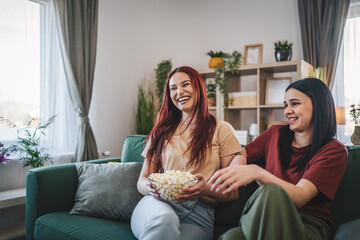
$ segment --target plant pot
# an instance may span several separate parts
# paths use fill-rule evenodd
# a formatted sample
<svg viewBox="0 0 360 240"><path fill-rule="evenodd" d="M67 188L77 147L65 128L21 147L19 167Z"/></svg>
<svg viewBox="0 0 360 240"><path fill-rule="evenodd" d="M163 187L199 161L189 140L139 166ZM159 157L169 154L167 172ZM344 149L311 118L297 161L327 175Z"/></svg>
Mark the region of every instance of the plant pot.
<svg viewBox="0 0 360 240"><path fill-rule="evenodd" d="M209 61L209 68L211 69L217 67L218 65L223 63L224 61L222 57L212 57Z"/></svg>
<svg viewBox="0 0 360 240"><path fill-rule="evenodd" d="M208 104L210 107L215 106L216 106L216 99L213 97L208 97Z"/></svg>
<svg viewBox="0 0 360 240"><path fill-rule="evenodd" d="M275 58L277 62L282 61L290 61L292 56L292 51L290 50L276 50L275 53Z"/></svg>
<svg viewBox="0 0 360 240"><path fill-rule="evenodd" d="M351 136L351 142L355 145L360 145L360 126L355 126L354 132Z"/></svg>

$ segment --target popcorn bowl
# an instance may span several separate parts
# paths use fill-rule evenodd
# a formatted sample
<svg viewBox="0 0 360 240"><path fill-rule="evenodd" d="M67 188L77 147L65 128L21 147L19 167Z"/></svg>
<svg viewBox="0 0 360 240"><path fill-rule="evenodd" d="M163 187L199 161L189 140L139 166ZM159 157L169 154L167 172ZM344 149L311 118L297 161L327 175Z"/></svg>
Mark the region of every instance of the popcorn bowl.
<svg viewBox="0 0 360 240"><path fill-rule="evenodd" d="M183 179L179 178L175 178L168 177L166 176L167 172L163 173L150 174L148 177L153 186L160 195L160 197L166 200L173 201L175 200L177 196L183 193L183 189L188 188L196 184L198 180L195 176L188 173L188 175L189 175L193 176L189 179L185 177ZM191 179L192 177L193 179L192 181ZM176 171L179 172L181 171Z"/></svg>

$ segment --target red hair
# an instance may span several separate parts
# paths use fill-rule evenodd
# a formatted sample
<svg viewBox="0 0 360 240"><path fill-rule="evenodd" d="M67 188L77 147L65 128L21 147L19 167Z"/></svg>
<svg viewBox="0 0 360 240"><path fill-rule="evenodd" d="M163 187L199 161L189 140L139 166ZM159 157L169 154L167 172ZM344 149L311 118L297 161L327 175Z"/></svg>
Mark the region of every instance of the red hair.
<svg viewBox="0 0 360 240"><path fill-rule="evenodd" d="M171 78L175 73L180 72L186 73L189 77L195 93L196 99L194 107L190 117L191 122L196 115L196 127L192 132L192 138L189 143L187 151L190 151L190 159L187 165L193 165L198 168L205 162L207 145L211 149L213 137L216 125L216 118L210 114L208 108L208 102L205 84L199 73L193 68L187 66L183 66L173 70L167 77L166 87L162 105L157 118L155 125L146 140L151 142L146 156L146 160L149 164L151 160L155 156L156 171L159 171L162 167L161 159L163 150L166 146L167 141L171 139L181 120L182 113L172 102L170 94L169 82Z"/></svg>

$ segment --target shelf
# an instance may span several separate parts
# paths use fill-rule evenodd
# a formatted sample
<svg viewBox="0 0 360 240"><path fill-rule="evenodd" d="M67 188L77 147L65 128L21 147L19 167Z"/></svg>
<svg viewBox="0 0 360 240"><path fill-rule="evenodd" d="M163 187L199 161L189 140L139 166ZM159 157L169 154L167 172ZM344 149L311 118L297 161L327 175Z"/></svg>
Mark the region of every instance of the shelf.
<svg viewBox="0 0 360 240"><path fill-rule="evenodd" d="M279 108L283 109L284 107L284 105L283 104L277 105L279 104L274 105L276 104L272 105L261 105L258 107L263 108Z"/></svg>
<svg viewBox="0 0 360 240"><path fill-rule="evenodd" d="M257 108L256 104L255 106L228 106L229 111L230 110L235 109L257 109Z"/></svg>
<svg viewBox="0 0 360 240"><path fill-rule="evenodd" d="M266 79L271 78L284 77L291 78L291 82L308 77L310 69L312 69L312 66L303 60L294 60L292 61L287 61L261 64L247 65L242 65L238 73L234 74L227 72L224 74L229 78L230 82L228 86L229 93L238 92L244 92L251 91L256 92L257 97L256 101L257 105L239 106L229 106L228 111L224 112L223 103L223 99L218 88L216 91L216 97L217 107L208 107L217 118L227 121L233 126L235 130L249 130L251 123L258 123L258 134L262 133L267 127L264 118L268 122L276 122L285 121L283 113L284 106L282 103L269 105L265 104L266 94ZM200 72L205 82L210 79L214 80L215 74L213 70Z"/></svg>

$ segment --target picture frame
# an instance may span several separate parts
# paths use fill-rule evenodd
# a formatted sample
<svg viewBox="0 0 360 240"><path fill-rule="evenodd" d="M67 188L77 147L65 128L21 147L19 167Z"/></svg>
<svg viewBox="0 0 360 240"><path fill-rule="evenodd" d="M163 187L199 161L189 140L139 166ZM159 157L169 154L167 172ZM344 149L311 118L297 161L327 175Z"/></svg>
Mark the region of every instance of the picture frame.
<svg viewBox="0 0 360 240"><path fill-rule="evenodd" d="M250 45L245 45L244 50L244 65L257 64L262 64L263 46L263 44L254 44Z"/></svg>
<svg viewBox="0 0 360 240"><path fill-rule="evenodd" d="M284 99L284 95L286 88L290 85L292 81L292 77L279 77L273 78L275 77L271 78L266 78L266 82L265 87L266 85L265 100L265 105L278 105L283 104Z"/></svg>

